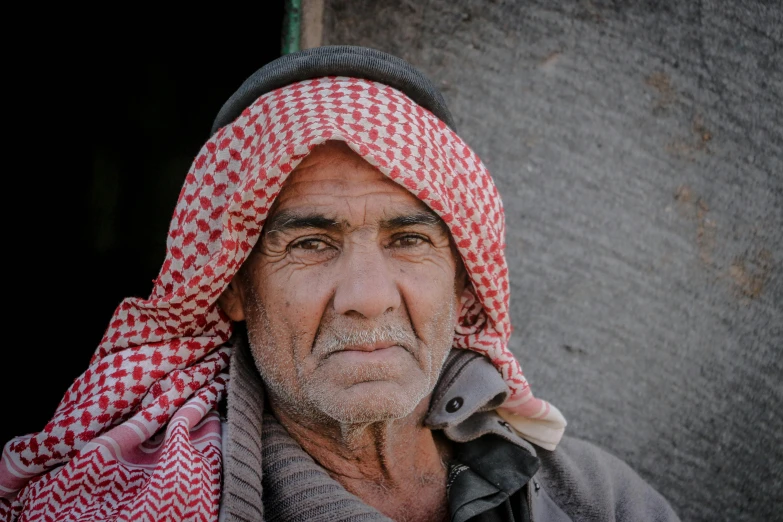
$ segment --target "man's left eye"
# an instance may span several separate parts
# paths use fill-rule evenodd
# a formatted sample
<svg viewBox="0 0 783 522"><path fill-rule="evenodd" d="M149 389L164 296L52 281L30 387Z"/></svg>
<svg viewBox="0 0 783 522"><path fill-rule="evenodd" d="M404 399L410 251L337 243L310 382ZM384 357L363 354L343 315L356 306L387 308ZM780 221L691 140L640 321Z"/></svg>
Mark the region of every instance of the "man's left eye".
<svg viewBox="0 0 783 522"><path fill-rule="evenodd" d="M407 248L419 246L427 241L424 237L416 235L406 235L401 237L395 238L391 246L396 247Z"/></svg>

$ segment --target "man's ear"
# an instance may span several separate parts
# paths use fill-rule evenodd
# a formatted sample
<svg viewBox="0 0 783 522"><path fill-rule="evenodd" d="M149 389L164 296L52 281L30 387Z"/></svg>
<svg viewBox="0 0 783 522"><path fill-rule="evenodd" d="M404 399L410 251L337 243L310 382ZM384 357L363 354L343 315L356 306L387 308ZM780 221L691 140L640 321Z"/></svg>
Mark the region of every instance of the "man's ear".
<svg viewBox="0 0 783 522"><path fill-rule="evenodd" d="M462 312L462 298L463 294L470 284L470 281L467 272L461 259L459 257L455 277L455 294L457 317L459 318Z"/></svg>
<svg viewBox="0 0 783 522"><path fill-rule="evenodd" d="M245 319L244 309L242 295L240 285L239 276L236 274L227 287L219 297L217 303L221 310L233 321L237 322Z"/></svg>
<svg viewBox="0 0 783 522"><path fill-rule="evenodd" d="M455 292L457 296L460 296L465 288L470 284L470 281L467 272L465 268L464 263L458 253L455 253L457 261L457 264L455 272Z"/></svg>

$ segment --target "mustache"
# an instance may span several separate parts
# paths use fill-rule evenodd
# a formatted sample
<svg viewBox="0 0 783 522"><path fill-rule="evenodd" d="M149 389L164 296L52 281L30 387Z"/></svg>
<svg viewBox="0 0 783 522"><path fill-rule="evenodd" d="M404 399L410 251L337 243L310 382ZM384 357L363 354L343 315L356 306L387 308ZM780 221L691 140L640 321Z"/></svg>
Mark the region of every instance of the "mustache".
<svg viewBox="0 0 783 522"><path fill-rule="evenodd" d="M382 325L371 328L330 328L320 333L315 343L315 348L320 355L325 356L353 347L361 345L372 345L378 343L392 343L400 346L410 352L416 344L416 337L409 327L397 324L395 325Z"/></svg>

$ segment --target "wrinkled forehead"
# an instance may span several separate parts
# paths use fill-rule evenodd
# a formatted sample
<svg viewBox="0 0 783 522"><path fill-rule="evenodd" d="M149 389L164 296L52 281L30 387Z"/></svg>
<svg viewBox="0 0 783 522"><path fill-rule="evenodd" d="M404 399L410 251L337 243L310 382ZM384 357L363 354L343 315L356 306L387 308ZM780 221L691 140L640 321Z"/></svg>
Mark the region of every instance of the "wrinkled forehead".
<svg viewBox="0 0 783 522"><path fill-rule="evenodd" d="M384 219L409 220L440 227L451 238L450 230L436 212L402 185L392 180L354 151L343 140L328 140L312 149L288 176L270 210L265 229L274 228L274 223L293 215L310 215L336 201L348 203L345 207L348 212L338 217L345 220L353 213L354 223L364 215Z"/></svg>

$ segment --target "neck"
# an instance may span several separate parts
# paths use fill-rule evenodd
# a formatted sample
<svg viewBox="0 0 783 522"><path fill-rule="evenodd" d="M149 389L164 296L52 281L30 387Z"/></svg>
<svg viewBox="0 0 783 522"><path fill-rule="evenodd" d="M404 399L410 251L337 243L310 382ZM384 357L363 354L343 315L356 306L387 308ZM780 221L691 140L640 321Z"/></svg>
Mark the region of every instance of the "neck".
<svg viewBox="0 0 783 522"><path fill-rule="evenodd" d="M448 458L449 448L445 438L436 435L422 424L430 401L428 396L406 418L362 424L346 424L319 420L303 419L272 399L272 410L291 435L314 460L349 491L394 520L407 521L439 521L447 519L446 479L447 471L445 463Z"/></svg>

